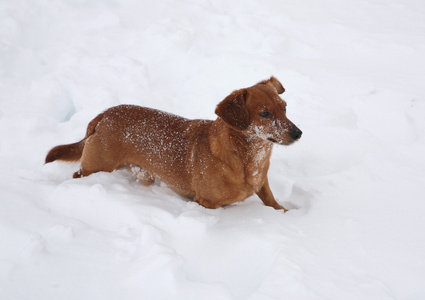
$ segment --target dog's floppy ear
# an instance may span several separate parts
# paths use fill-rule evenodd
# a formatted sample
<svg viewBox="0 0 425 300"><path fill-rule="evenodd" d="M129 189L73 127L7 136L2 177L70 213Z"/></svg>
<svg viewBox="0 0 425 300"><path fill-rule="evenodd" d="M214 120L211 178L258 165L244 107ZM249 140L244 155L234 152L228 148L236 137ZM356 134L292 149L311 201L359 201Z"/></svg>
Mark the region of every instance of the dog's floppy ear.
<svg viewBox="0 0 425 300"><path fill-rule="evenodd" d="M285 90L281 83L280 83L278 79L276 79L273 75L270 79L266 80L263 81L258 84L265 84L275 89L278 94L281 94L285 92Z"/></svg>
<svg viewBox="0 0 425 300"><path fill-rule="evenodd" d="M247 129L249 125L249 114L246 108L245 104L247 96L247 92L246 88L241 90L235 91L218 104L215 113L221 118L229 125L237 129L242 130Z"/></svg>

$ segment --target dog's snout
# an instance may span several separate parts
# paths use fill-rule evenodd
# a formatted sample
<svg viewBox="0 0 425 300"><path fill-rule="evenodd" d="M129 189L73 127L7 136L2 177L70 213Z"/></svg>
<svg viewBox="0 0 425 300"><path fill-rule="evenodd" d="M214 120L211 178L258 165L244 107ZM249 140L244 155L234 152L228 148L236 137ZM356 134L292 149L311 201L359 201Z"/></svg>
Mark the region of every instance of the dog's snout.
<svg viewBox="0 0 425 300"><path fill-rule="evenodd" d="M301 139L300 138L302 134L302 131L299 129L295 127L295 128L292 129L290 133L291 138L295 140Z"/></svg>

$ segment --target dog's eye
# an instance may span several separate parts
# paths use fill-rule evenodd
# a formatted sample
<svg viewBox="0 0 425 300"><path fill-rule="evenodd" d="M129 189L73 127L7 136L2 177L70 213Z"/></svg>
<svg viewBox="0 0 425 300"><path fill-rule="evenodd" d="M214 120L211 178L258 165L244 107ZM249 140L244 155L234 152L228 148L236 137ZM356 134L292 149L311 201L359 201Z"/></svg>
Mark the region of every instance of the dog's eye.
<svg viewBox="0 0 425 300"><path fill-rule="evenodd" d="M285 105L284 110L285 113L287 109Z"/></svg>
<svg viewBox="0 0 425 300"><path fill-rule="evenodd" d="M271 113L266 111L259 114L259 115L264 118L270 118L271 117Z"/></svg>

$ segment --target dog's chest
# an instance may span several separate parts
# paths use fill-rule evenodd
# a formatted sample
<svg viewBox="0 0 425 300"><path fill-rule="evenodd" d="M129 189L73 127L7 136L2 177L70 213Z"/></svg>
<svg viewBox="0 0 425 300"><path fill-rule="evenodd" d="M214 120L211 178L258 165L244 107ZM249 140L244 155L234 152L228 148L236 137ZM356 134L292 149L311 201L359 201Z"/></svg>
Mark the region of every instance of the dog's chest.
<svg viewBox="0 0 425 300"><path fill-rule="evenodd" d="M264 145L264 146L252 148L249 154L251 154L247 158L245 165L246 174L246 179L249 185L252 186L255 191L258 191L263 185L267 174L272 147L268 145Z"/></svg>

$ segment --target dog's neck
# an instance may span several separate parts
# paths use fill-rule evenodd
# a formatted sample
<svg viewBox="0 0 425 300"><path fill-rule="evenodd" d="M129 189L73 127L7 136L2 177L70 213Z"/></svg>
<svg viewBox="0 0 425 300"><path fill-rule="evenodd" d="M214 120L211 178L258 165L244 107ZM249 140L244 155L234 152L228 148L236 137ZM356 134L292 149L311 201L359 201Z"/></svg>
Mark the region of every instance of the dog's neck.
<svg viewBox="0 0 425 300"><path fill-rule="evenodd" d="M210 129L210 145L213 155L219 158L230 166L237 172L243 171L246 175L252 177L261 176L263 172L267 172L269 165L269 160L273 146L273 143L269 142L257 137L254 137L247 132L234 129L225 123L222 119L218 118L212 125Z"/></svg>

